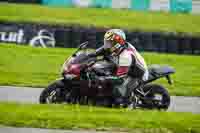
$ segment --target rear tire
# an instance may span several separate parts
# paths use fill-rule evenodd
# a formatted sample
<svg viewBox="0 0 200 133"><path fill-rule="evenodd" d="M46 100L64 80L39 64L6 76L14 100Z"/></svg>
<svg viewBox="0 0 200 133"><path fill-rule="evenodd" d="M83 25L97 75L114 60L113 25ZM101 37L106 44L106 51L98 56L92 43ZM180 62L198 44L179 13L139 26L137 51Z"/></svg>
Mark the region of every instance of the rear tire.
<svg viewBox="0 0 200 133"><path fill-rule="evenodd" d="M146 104L144 105L148 108L155 109L163 110L167 110L170 104L170 96L168 92L163 86L155 84L150 84L145 86L144 87L144 91L146 92L150 90L150 92L146 95L145 99L148 98L146 99L151 99L152 101L147 100L143 102Z"/></svg>
<svg viewBox="0 0 200 133"><path fill-rule="evenodd" d="M63 92L65 88L64 85L63 81L62 80L58 80L52 83L46 88L44 89L40 95L40 96L39 100L40 104L47 104L56 103L60 103L64 102L65 98L65 96Z"/></svg>

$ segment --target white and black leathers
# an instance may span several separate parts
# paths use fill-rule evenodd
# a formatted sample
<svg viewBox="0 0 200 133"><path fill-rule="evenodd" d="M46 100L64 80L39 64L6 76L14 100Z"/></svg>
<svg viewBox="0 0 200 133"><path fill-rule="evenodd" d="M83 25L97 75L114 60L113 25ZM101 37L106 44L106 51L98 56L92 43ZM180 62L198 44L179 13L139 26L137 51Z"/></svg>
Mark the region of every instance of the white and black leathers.
<svg viewBox="0 0 200 133"><path fill-rule="evenodd" d="M147 66L144 59L143 58L138 52L135 48L135 47L130 44L131 43L126 42L126 44L121 48L120 52L116 55L112 53L111 53L102 47L96 50L96 52L89 54L90 57L103 56L105 57L105 59L112 63L116 65L116 73L112 75L114 75L120 77L120 76L124 76L128 77L124 80L124 82L119 88L119 92L123 98L127 96L127 85L130 81L132 83L132 87L136 86L137 84L137 79L146 81L148 78L148 71Z"/></svg>

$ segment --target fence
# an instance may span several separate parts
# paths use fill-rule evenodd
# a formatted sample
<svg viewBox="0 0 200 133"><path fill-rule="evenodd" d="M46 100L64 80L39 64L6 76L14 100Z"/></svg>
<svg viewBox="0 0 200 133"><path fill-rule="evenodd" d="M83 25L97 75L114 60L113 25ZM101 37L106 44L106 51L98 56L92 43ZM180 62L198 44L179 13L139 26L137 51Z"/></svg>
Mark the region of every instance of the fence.
<svg viewBox="0 0 200 133"><path fill-rule="evenodd" d="M193 5L199 3L198 1L192 3L192 0L88 0L84 1L78 0L58 0L60 1L54 0L42 0L42 4L47 5L54 5L58 6L59 5L64 6L62 5L69 6L75 6L90 7L109 8L122 8L134 10L141 10L146 11L150 10L157 11L161 11L180 12L188 13L190 12L194 12L193 9L192 11L193 6L195 7L195 14L196 13L200 10L196 10L196 5Z"/></svg>
<svg viewBox="0 0 200 133"><path fill-rule="evenodd" d="M68 48L73 47L77 47L81 42L88 41L92 44L94 48L100 47L103 42L103 35L107 29L103 28L87 27L89 28L78 26L72 26L52 25L30 24L26 23L22 24L9 23L5 22L0 22L0 42L4 42L15 43L19 45L26 45L46 47L64 47ZM133 43L135 47L140 51L146 51L163 52L168 53L189 54L196 54L200 55L200 37L191 36L186 34L163 33L155 32L130 31L129 31L125 31L127 35L127 40L132 43ZM134 43L135 41L138 43Z"/></svg>
<svg viewBox="0 0 200 133"><path fill-rule="evenodd" d="M196 14L199 13L200 13L200 1L192 1L192 13Z"/></svg>
<svg viewBox="0 0 200 133"><path fill-rule="evenodd" d="M3 1L21 3L36 3L51 6L73 7L75 6L82 7L88 7L107 8L120 8L134 10L153 11L162 11L173 12L192 13L200 13L200 1L196 0L197 1L191 0L0 0Z"/></svg>

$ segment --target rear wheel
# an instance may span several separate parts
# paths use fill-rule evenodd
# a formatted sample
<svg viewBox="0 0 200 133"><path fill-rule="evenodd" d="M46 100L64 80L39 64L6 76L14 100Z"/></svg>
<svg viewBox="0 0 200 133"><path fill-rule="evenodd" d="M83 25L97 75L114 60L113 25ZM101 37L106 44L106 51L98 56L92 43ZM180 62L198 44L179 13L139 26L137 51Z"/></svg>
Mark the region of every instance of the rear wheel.
<svg viewBox="0 0 200 133"><path fill-rule="evenodd" d="M43 90L40 96L39 101L42 104L46 104L57 103L61 103L65 101L65 92L64 94L65 89L64 84L62 80L58 80L56 81L51 84L46 88Z"/></svg>
<svg viewBox="0 0 200 133"><path fill-rule="evenodd" d="M163 86L155 84L152 84L144 86L144 91L146 92L150 91L149 92L145 97L143 103L145 106L145 107L153 109L166 110L167 110L170 104L170 96L168 92Z"/></svg>

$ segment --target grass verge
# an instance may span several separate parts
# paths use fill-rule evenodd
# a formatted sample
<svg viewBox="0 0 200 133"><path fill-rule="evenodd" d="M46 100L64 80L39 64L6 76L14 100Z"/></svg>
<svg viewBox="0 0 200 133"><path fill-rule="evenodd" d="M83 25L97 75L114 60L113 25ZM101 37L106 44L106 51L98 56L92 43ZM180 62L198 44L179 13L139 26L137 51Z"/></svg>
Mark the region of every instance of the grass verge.
<svg viewBox="0 0 200 133"><path fill-rule="evenodd" d="M130 111L123 109L111 109L92 107L87 107L75 105L34 105L28 104L6 103L0 103L0 123L1 125L21 127L51 128L62 129L90 129L116 131L121 131L136 132L136 131L140 133L144 132L153 133L196 133L200 132L200 126L199 128L200 120L200 115L188 113L176 113L168 112L148 111L144 111L138 110Z"/></svg>
<svg viewBox="0 0 200 133"><path fill-rule="evenodd" d="M128 10L106 9L84 8L60 8L35 5L11 4L4 3L0 3L0 21L21 22L33 22L51 24L79 24L83 26L111 27L115 27L127 29L132 29L136 30L137 29L147 31L158 31L181 32L186 32L194 34L199 34L200 30L200 25L199 27L200 19L200 15L186 14L177 14L158 12L139 12Z"/></svg>
<svg viewBox="0 0 200 133"><path fill-rule="evenodd" d="M29 86L34 87L45 87L51 82L60 77L60 68L67 57L72 54L75 49L48 48L46 49L40 48L36 48L24 46L20 46L5 44L0 43L0 84L3 85ZM142 54L149 65L152 64L159 64L163 65L168 64L176 69L176 73L171 77L174 81L174 85L168 85L165 79L158 80L156 83L159 83L167 87L171 95L197 96L200 96L200 64L199 59L200 61L200 56L177 55L171 54L149 53L142 53Z"/></svg>

